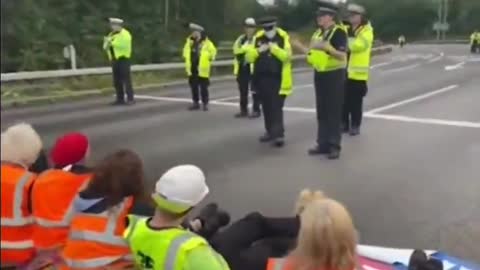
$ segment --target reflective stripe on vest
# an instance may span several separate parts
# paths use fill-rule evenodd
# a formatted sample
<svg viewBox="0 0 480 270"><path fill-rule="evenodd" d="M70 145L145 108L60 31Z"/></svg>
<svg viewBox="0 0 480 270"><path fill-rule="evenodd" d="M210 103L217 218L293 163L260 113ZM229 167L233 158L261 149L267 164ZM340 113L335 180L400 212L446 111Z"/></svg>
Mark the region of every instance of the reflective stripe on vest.
<svg viewBox="0 0 480 270"><path fill-rule="evenodd" d="M168 249L166 257L164 264L164 270L175 270L175 263L178 255L180 251L181 246L190 240L198 236L188 232L184 234L180 235L172 241Z"/></svg>
<svg viewBox="0 0 480 270"><path fill-rule="evenodd" d="M13 241L15 242L9 241L4 241L2 240L0 244L2 249L18 250L29 249L34 247L34 244L32 240L20 241Z"/></svg>
<svg viewBox="0 0 480 270"><path fill-rule="evenodd" d="M94 242L98 243L123 247L128 247L128 243L120 236L115 235L115 231L118 220L122 212L124 212L128 199L125 199L113 212L113 213L108 210L94 216L98 217L101 216L107 216L108 218L107 224L104 232L100 232L71 230L69 236L70 240ZM64 258L66 264L72 268L91 268L105 266L122 259L127 260L134 260L130 254L126 256L115 256L90 259L76 259ZM81 213L80 216L90 216L93 214L87 214Z"/></svg>
<svg viewBox="0 0 480 270"><path fill-rule="evenodd" d="M64 262L71 268L93 268L105 266L110 264L121 259L128 260L133 260L133 258L130 254L125 256L120 256L122 257L116 256L106 257L91 259L81 260L74 260L66 258L63 258Z"/></svg>
<svg viewBox="0 0 480 270"><path fill-rule="evenodd" d="M283 270L285 265L286 265L286 259L274 259L272 260L273 266L270 270Z"/></svg>
<svg viewBox="0 0 480 270"><path fill-rule="evenodd" d="M1 217L0 223L2 227L19 227L27 225L33 224L34 220L31 216L27 217L23 217L22 210L22 203L24 198L23 193L25 187L32 176L32 173L26 172L20 179L15 187L13 205L13 217L11 218Z"/></svg>
<svg viewBox="0 0 480 270"><path fill-rule="evenodd" d="M64 215L63 219L59 221L53 221L48 219L36 217L35 221L39 226L47 228L60 228L69 227L72 219L75 213L74 200L72 200L69 207ZM87 186L88 185L88 181L86 181L80 186L79 190L81 190ZM106 213L105 216L108 216L108 213ZM94 215L97 216L99 215Z"/></svg>

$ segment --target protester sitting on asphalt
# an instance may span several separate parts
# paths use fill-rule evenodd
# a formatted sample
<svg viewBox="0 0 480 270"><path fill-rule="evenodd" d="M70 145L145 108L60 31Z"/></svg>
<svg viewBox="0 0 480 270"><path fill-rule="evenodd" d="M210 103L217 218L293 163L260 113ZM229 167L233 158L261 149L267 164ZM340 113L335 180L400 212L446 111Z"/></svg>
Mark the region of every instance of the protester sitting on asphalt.
<svg viewBox="0 0 480 270"><path fill-rule="evenodd" d="M34 246L32 241L33 225L33 220L29 206L29 193L36 175L28 170L36 160L42 148L42 140L36 131L28 124L22 123L10 127L1 134L1 232L1 268L12 267L22 267L29 263L34 257Z"/></svg>
<svg viewBox="0 0 480 270"><path fill-rule="evenodd" d="M189 270L229 270L229 267L221 255L212 249L206 240L200 236L184 229L181 226L189 212L199 204L206 197L209 192L204 173L197 167L192 165L181 165L170 169L157 181L152 197L156 207L154 216L149 218L134 216L129 216L129 225L124 235L129 244L135 259L136 266L141 269L166 269Z"/></svg>
<svg viewBox="0 0 480 270"><path fill-rule="evenodd" d="M64 264L61 269L95 268L100 269L110 268L114 269L132 266L132 260L127 242L123 239L122 234L126 228L125 222L134 202L144 199L144 174L142 161L137 154L129 150L119 150L105 157L95 168L91 179L86 187L79 193L74 202L75 213L72 219L69 235L65 247L62 252L62 257Z"/></svg>
<svg viewBox="0 0 480 270"><path fill-rule="evenodd" d="M67 239L74 210L73 203L75 198L80 190L85 187L92 176L91 170L85 164L89 156L89 141L87 137L80 133L75 132L65 134L57 139L53 148L49 156L55 169L48 170L44 172L37 178L33 187L31 196L32 206L32 210L36 223L33 235L33 240L38 254L33 265L39 267L50 264L60 259L59 253L65 244Z"/></svg>

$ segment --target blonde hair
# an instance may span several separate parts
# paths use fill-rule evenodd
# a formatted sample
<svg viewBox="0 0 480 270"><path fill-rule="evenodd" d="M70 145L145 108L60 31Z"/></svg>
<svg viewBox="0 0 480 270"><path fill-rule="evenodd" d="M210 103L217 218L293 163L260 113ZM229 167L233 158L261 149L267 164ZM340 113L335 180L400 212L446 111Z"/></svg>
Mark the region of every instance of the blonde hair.
<svg viewBox="0 0 480 270"><path fill-rule="evenodd" d="M332 199L322 198L311 202L307 205L301 215L301 226L297 242L297 246L290 256L297 269L307 270L322 269L353 270L357 266L356 257L356 252L357 236L352 219L347 209L340 203Z"/></svg>
<svg viewBox="0 0 480 270"><path fill-rule="evenodd" d="M42 141L40 137L30 124L20 123L10 127L1 134L1 160L18 164L27 167L34 164L43 146Z"/></svg>
<svg viewBox="0 0 480 270"><path fill-rule="evenodd" d="M326 195L323 193L324 192L319 190L313 191L309 189L305 189L300 192L295 205L295 213L296 215L300 215L308 204L316 200L326 199Z"/></svg>

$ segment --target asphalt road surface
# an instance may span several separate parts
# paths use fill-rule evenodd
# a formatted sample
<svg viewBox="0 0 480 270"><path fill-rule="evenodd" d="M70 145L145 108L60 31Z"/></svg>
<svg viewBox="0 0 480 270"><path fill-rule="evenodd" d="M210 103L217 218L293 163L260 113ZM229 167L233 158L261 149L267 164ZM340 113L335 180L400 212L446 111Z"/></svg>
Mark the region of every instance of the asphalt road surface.
<svg viewBox="0 0 480 270"><path fill-rule="evenodd" d="M343 155L339 161L329 161L321 157L309 157L305 151L315 143L316 125L311 72L296 73L294 94L288 101L285 115L287 145L282 150L258 143L257 139L263 132L263 120L234 119L232 115L237 112L237 90L233 81L213 83L211 91L212 104L209 112L188 112L189 91L185 86L140 93L137 105L130 107L110 107L106 98L38 107L6 110L1 113L2 129L15 122L24 121L33 123L50 147L56 136L68 131L78 130L90 135L94 160L115 149L129 148L138 152L144 159L150 187L166 169L177 164L190 163L198 165L206 171L211 189L210 201L218 201L237 218L255 209L269 215L292 215L295 196L304 188L322 189L331 196L345 203L352 212L363 244L395 247L439 249L480 263L480 56L469 56L468 46L453 45L408 47L374 59L370 88L366 103L366 118L361 137L345 137Z"/></svg>

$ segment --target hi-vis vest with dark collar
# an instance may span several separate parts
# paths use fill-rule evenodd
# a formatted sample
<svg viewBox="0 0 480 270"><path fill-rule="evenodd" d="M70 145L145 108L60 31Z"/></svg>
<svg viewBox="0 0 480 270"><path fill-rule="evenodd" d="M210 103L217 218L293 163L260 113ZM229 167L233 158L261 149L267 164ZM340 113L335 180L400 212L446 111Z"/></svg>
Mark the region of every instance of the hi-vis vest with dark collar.
<svg viewBox="0 0 480 270"><path fill-rule="evenodd" d="M346 68L347 64L346 61L342 61L337 59L325 52L321 50L311 49L308 54L307 58L307 62L313 67L315 71L320 72L326 72L333 71ZM333 36L336 31L345 31L345 26L336 24L331 30L327 31L317 30L313 35L311 40L314 41L322 40L326 41L330 43Z"/></svg>
<svg viewBox="0 0 480 270"><path fill-rule="evenodd" d="M356 29L354 29L354 37L349 38L349 44L350 58L348 64L348 78L352 80L365 81L369 80L369 73L371 56L372 46L373 48L374 33L373 29L370 23L360 26Z"/></svg>

